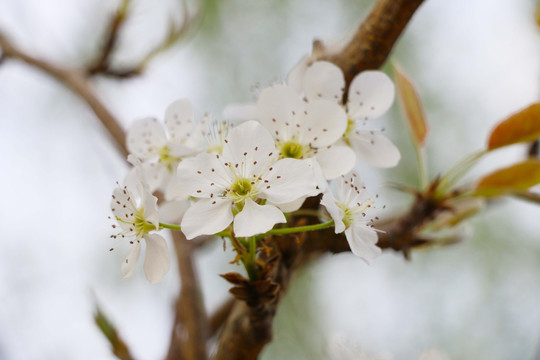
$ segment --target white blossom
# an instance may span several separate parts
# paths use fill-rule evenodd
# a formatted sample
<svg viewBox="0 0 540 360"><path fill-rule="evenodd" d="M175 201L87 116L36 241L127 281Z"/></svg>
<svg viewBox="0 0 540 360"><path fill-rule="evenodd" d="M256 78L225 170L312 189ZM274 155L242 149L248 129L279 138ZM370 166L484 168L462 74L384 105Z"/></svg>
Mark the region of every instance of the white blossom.
<svg viewBox="0 0 540 360"><path fill-rule="evenodd" d="M355 172L351 172L335 181L335 196L330 192L325 192L320 203L327 209L335 224L335 233L340 233L344 232L352 252L357 256L361 257L366 263L371 264L381 253L381 249L376 246L378 239L377 232L372 228L373 219L370 219L367 215L374 202L365 189L365 187Z"/></svg>
<svg viewBox="0 0 540 360"><path fill-rule="evenodd" d="M167 107L165 114L165 123L166 131L161 123L156 118L146 118L135 121L129 130L127 136L127 145L129 152L144 162L142 168L151 191L163 190L167 199L172 197L169 193L170 181L174 178L178 163L185 157L193 156L204 149L203 141L208 131L209 115L205 115L200 122L195 123L193 105L186 99L179 99Z"/></svg>
<svg viewBox="0 0 540 360"><path fill-rule="evenodd" d="M113 192L111 203L111 209L118 225L113 225L113 229L119 227L121 231L111 237L115 239L126 239L132 247L121 268L124 278L128 278L132 276L141 251L141 239L144 239L146 243L146 253L143 267L147 280L152 284L160 282L168 271L170 264L169 253L165 239L161 235L151 232L159 229L159 218L157 206L157 198L151 194L147 186L140 183L137 189L130 189L126 186L116 188Z"/></svg>
<svg viewBox="0 0 540 360"><path fill-rule="evenodd" d="M378 118L388 111L394 100L395 92L393 83L384 72L371 70L362 72L355 77L349 87L347 102L344 107L346 109L348 122L346 130L343 136L343 142L352 148L360 158L370 165L383 168L396 166L400 159L400 152L391 141L377 130L362 129L370 120ZM293 84L296 89L300 88L307 100L311 102L317 99L326 99L342 104L345 79L340 68L329 62L320 61L314 63L306 69L303 77L294 77L293 81L301 81L301 84Z"/></svg>
<svg viewBox="0 0 540 360"><path fill-rule="evenodd" d="M257 121L247 121L231 130L224 144L222 154L201 153L195 157L182 161L178 168L178 182L189 195L198 199L185 213L181 224L182 230L188 239L201 235L211 235L226 229L234 221L233 228L236 236L247 237L268 231L276 224L287 221L282 212L275 204L284 204L289 203L314 192L316 186L312 170L307 162L295 159L285 159L279 160L272 136Z"/></svg>
<svg viewBox="0 0 540 360"><path fill-rule="evenodd" d="M306 159L313 158L317 161L326 179L331 179L346 173L352 169L355 159L354 152L347 146L335 144L343 135L347 127L347 116L343 109L334 102L326 99L318 99L307 102L303 101L295 90L285 85L275 85L261 91L257 105L259 121L270 131L276 140L276 146L282 158Z"/></svg>

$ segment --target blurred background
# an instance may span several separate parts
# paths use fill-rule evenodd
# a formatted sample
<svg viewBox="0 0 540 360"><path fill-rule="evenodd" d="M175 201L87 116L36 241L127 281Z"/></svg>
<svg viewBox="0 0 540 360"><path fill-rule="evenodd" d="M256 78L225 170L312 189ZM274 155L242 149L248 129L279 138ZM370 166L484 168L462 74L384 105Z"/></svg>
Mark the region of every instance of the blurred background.
<svg viewBox="0 0 540 360"><path fill-rule="evenodd" d="M107 342L92 321L96 301L115 324L138 359L161 359L166 354L173 317L173 305L180 283L174 265L162 284L151 286L146 282L140 264L132 280L121 280L120 264L126 254L112 251L109 200L116 180L122 181L127 169L92 112L78 97L48 76L19 62L7 60L0 65L0 214L3 229L0 241L0 359L114 359ZM496 202L468 223L473 236L461 244L415 252L409 262L400 254L385 252L372 267L350 254L328 256L298 272L275 320L275 341L264 350L262 359L323 359L326 340L337 333L370 351L397 359L415 359L422 350L437 346L455 359L540 359L540 208L514 199ZM493 124L540 98L540 44L533 0L425 0L399 42L392 56L413 78L423 99L431 130L427 148L430 175L435 176L466 155L482 148ZM167 105L179 97L189 97L200 115L209 110L218 118L226 103L255 100L257 89L282 80L299 59L310 52L312 39L338 38L355 28L372 4L372 0L295 1L217 0L205 2L202 23L180 42L151 61L142 76L124 80L96 78L94 83L99 95L126 127L135 119L150 115L161 118ZM71 67L89 63L96 56L106 27L119 2L107 0L0 0L0 28L13 42L32 55ZM135 62L166 35L170 18L180 21L183 11L177 0L135 0L112 63L119 66ZM411 197L380 185L388 180L418 186L414 151L397 104L378 123L402 150L402 163L390 170L358 168L387 204L388 216L405 209ZM233 254L223 252L220 240L200 251L197 262L209 311L227 298L228 284L216 274L240 269L228 264ZM473 171L477 175L523 158L527 149L517 146L492 154Z"/></svg>

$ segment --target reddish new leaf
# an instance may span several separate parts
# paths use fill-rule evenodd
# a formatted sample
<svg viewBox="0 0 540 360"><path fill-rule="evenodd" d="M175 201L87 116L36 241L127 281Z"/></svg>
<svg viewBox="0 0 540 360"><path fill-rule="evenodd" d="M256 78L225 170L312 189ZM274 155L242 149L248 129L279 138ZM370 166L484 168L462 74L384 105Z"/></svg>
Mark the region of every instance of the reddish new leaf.
<svg viewBox="0 0 540 360"><path fill-rule="evenodd" d="M507 118L497 125L491 133L488 142L488 150L492 150L498 148L509 145L524 142L529 142L538 139L540 136L540 103L536 103Z"/></svg>
<svg viewBox="0 0 540 360"><path fill-rule="evenodd" d="M425 117L422 104L415 88L411 81L401 68L394 63L395 82L396 80L397 91L401 104L406 116L414 142L417 147L422 147L425 143L428 131L427 123Z"/></svg>
<svg viewBox="0 0 540 360"><path fill-rule="evenodd" d="M513 192L525 190L535 185L540 183L540 160L529 160L524 162L516 164L506 168L498 170L486 176L479 181L476 187L476 194L482 196L488 197L504 195Z"/></svg>

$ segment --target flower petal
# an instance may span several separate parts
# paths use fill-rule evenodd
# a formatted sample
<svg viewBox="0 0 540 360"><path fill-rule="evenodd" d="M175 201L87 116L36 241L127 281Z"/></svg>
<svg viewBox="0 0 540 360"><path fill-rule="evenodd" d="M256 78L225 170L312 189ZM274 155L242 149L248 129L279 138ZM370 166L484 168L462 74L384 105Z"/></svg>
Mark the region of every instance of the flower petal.
<svg viewBox="0 0 540 360"><path fill-rule="evenodd" d="M335 145L328 148L320 149L315 157L321 168L325 178L328 179L332 179L345 174L352 170L356 162L356 156L353 150L347 146L341 145Z"/></svg>
<svg viewBox="0 0 540 360"><path fill-rule="evenodd" d="M201 235L212 235L225 229L233 221L232 206L232 201L226 199L216 198L214 199L201 199L194 203L190 207L185 213L182 219L181 225L182 231L188 240L190 240Z"/></svg>
<svg viewBox="0 0 540 360"><path fill-rule="evenodd" d="M352 252L364 260L367 264L371 265L374 261L382 252L380 248L375 245L378 239L377 233L372 229L364 225L358 224L354 224L346 229L345 232L346 237Z"/></svg>
<svg viewBox="0 0 540 360"><path fill-rule="evenodd" d="M379 117L387 111L393 103L395 94L395 88L393 83L387 75L380 71L364 71L355 77L352 82L349 91L349 95L348 112L351 117L355 119L367 120Z"/></svg>
<svg viewBox="0 0 540 360"><path fill-rule="evenodd" d="M258 117L261 124L280 140L289 140L296 131L293 127L293 124L297 124L303 117L304 105L299 96L293 89L284 85L275 85L271 87L263 89L260 93L257 106L258 110Z"/></svg>
<svg viewBox="0 0 540 360"><path fill-rule="evenodd" d="M150 284L161 282L168 271L170 266L170 258L168 248L165 240L161 235L155 234L148 234L145 236L146 244L146 253L143 267L146 278Z"/></svg>
<svg viewBox="0 0 540 360"><path fill-rule="evenodd" d="M120 220L119 224L123 229L127 229L131 227L134 222L135 218L136 208L135 200L133 194L129 191L127 187L122 188L118 187L114 189L110 205L113 214L116 218Z"/></svg>
<svg viewBox="0 0 540 360"><path fill-rule="evenodd" d="M246 120L253 120L258 119L258 115L257 104L253 103L235 103L226 105L222 113L223 119Z"/></svg>
<svg viewBox="0 0 540 360"><path fill-rule="evenodd" d="M159 149L165 146L167 140L164 131L162 124L158 122L155 118L147 118L134 121L127 134L127 147L129 152L142 159L147 159L158 156Z"/></svg>
<svg viewBox="0 0 540 360"><path fill-rule="evenodd" d="M160 220L165 223L172 224L179 224L184 214L190 205L190 201L186 198L184 199L178 199L170 201L164 202L159 208Z"/></svg>
<svg viewBox="0 0 540 360"><path fill-rule="evenodd" d="M343 92L345 85L345 81L343 73L340 68L329 62L323 61L319 61L314 63L306 70L303 81L303 88L305 96L309 100L321 99L326 99L334 102L341 103Z"/></svg>
<svg viewBox="0 0 540 360"><path fill-rule="evenodd" d="M244 206L241 212L235 216L234 223L234 230L235 236L242 237L248 237L264 233L272 229L275 224L287 222L283 213L276 207L272 205L259 205L252 200L248 198L245 201Z"/></svg>
<svg viewBox="0 0 540 360"><path fill-rule="evenodd" d="M157 204L158 198L152 195L152 194L147 188L144 194L143 203L144 215L144 220L153 224L158 228L159 226L159 214Z"/></svg>
<svg viewBox="0 0 540 360"><path fill-rule="evenodd" d="M272 204L279 208L283 213L286 213L293 212L299 209L303 204L306 199L305 197L302 197L298 199L288 203L280 204Z"/></svg>
<svg viewBox="0 0 540 360"><path fill-rule="evenodd" d="M363 131L357 130L349 138L349 142L359 157L361 157L364 161L370 165L383 168L393 167L397 165L401 157L399 150L386 136L368 131Z"/></svg>
<svg viewBox="0 0 540 360"><path fill-rule="evenodd" d="M313 56L304 56L292 69L287 76L287 85L293 89L299 94L303 93L303 84L305 73L309 65L313 60Z"/></svg>
<svg viewBox="0 0 540 360"><path fill-rule="evenodd" d="M165 124L166 124L170 139L174 142L179 142L186 138L194 123L194 110L192 104L188 99L184 98L177 100L168 106L165 113Z"/></svg>
<svg viewBox="0 0 540 360"><path fill-rule="evenodd" d="M168 195L172 196L177 193L173 189L179 190L179 196L183 193L198 197L208 198L223 193L224 190L229 187L231 181L231 177L226 168L224 167L219 155L215 154L202 153L193 158L184 159L178 166L177 174L177 178Z"/></svg>
<svg viewBox="0 0 540 360"><path fill-rule="evenodd" d="M263 169L268 168L277 156L277 152L275 146L274 141L270 133L261 124L256 121L251 120L243 123L235 128L231 129L223 147L223 159L230 161L235 168L239 167L244 175L259 175Z"/></svg>
<svg viewBox="0 0 540 360"><path fill-rule="evenodd" d="M312 168L307 161L287 158L277 161L270 169L264 179L264 185L259 196L268 200L273 203L278 204L288 203L310 194L316 190L316 183Z"/></svg>
<svg viewBox="0 0 540 360"><path fill-rule="evenodd" d="M323 205L326 209L334 221L335 225L335 233L342 233L345 229L345 225L343 222L344 212L341 208L337 206L336 200L330 192L325 192L321 200L321 205Z"/></svg>
<svg viewBox="0 0 540 360"><path fill-rule="evenodd" d="M304 143L311 143L312 146L318 148L331 145L339 139L345 132L347 125L347 115L341 106L334 102L323 99L310 101L306 106L306 112L302 128L304 139Z"/></svg>
<svg viewBox="0 0 540 360"><path fill-rule="evenodd" d="M134 272L135 266L140 255L141 246L139 241L138 241L134 243L130 252L123 263L122 262L121 270L124 279L126 279L132 276Z"/></svg>

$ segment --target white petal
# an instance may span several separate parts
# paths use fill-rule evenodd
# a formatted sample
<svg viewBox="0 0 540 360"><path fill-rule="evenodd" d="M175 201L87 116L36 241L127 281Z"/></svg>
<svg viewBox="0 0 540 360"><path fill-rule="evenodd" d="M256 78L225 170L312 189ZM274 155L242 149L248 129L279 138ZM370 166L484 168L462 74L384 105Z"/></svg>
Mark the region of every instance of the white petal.
<svg viewBox="0 0 540 360"><path fill-rule="evenodd" d="M165 121L171 140L175 142L178 142L186 138L194 123L194 110L191 102L187 99L183 98L176 101L169 105L165 113Z"/></svg>
<svg viewBox="0 0 540 360"><path fill-rule="evenodd" d="M117 219L121 219L123 221L119 221L120 226L125 229L131 227L133 223L135 218L136 208L135 200L133 194L125 187L123 188L116 188L114 189L110 205L113 214Z"/></svg>
<svg viewBox="0 0 540 360"><path fill-rule="evenodd" d="M360 177L357 172L353 171L336 180L336 190L335 194L339 202L344 204L350 208L356 208L358 203L363 204L367 201L370 197L369 193L365 190L365 184L361 181ZM362 216L359 212L358 216Z"/></svg>
<svg viewBox="0 0 540 360"><path fill-rule="evenodd" d="M343 210L337 206L336 200L330 192L325 192L321 201L321 205L323 205L326 209L334 221L335 225L335 233L342 233L345 229L345 225L342 220L343 220L344 214Z"/></svg>
<svg viewBox="0 0 540 360"><path fill-rule="evenodd" d="M143 201L144 201L143 205L144 213L143 215L145 220L153 224L158 228L159 226L159 214L157 204L157 197L153 196L151 192L147 189L144 195Z"/></svg>
<svg viewBox="0 0 540 360"><path fill-rule="evenodd" d="M383 168L393 167L397 165L401 157L399 150L386 136L368 131L355 131L349 138L351 145L359 157L361 157L364 161L370 165Z"/></svg>
<svg viewBox="0 0 540 360"><path fill-rule="evenodd" d="M214 199L201 199L191 205L184 215L181 224L182 231L188 240L201 235L212 235L225 229L233 221L232 206L232 201L218 198Z"/></svg>
<svg viewBox="0 0 540 360"><path fill-rule="evenodd" d="M159 208L160 220L165 223L172 224L179 224L184 214L190 205L190 201L186 198L184 199L180 199L164 202Z"/></svg>
<svg viewBox="0 0 540 360"><path fill-rule="evenodd" d="M328 187L328 182L325 177L321 167L316 158L312 157L304 160L308 163L312 170L316 185L315 190L311 193L307 196L315 196L321 193L325 192Z"/></svg>
<svg viewBox="0 0 540 360"><path fill-rule="evenodd" d="M124 184L130 189L134 190L138 189L139 185L138 185L142 180L147 184L149 189L153 192L161 187L165 176L168 171L169 170L159 164L160 163L146 161L142 163L141 168L134 167L130 169L124 180ZM141 195L134 192L135 197L141 197Z"/></svg>
<svg viewBox="0 0 540 360"><path fill-rule="evenodd" d="M273 136L283 140L289 140L296 131L294 127L303 117L304 105L299 96L292 88L282 85L276 85L262 90L259 96L257 107L258 109L258 117L261 124L271 132Z"/></svg>
<svg viewBox="0 0 540 360"><path fill-rule="evenodd" d="M252 120L258 119L258 114L257 105L254 103L237 103L235 104L230 104L225 107L222 113L222 117L225 119Z"/></svg>
<svg viewBox="0 0 540 360"><path fill-rule="evenodd" d="M262 170L268 168L277 156L277 153L273 139L269 132L258 122L252 120L243 123L230 131L223 148L223 159L232 162L233 166L237 166L242 169L243 174L248 176L255 174L259 175Z"/></svg>
<svg viewBox="0 0 540 360"><path fill-rule="evenodd" d="M148 234L145 236L146 244L146 253L143 267L146 277L150 284L154 284L162 281L170 266L170 258L168 248L165 239L161 236L157 234Z"/></svg>
<svg viewBox="0 0 540 360"><path fill-rule="evenodd" d="M338 145L334 145L329 148L319 149L316 158L321 168L326 179L332 179L345 174L352 170L356 162L356 156L353 150L346 146Z"/></svg>
<svg viewBox="0 0 540 360"><path fill-rule="evenodd" d="M163 127L155 118L146 118L134 121L127 134L127 147L129 152L142 159L148 159L157 156L160 148L166 145L166 138Z"/></svg>
<svg viewBox="0 0 540 360"><path fill-rule="evenodd" d="M264 178L267 182L263 187L259 196L267 199L271 202L277 204L289 203L299 198L304 197L315 191L317 185L313 173L312 168L307 161L287 158L278 161L272 165L271 169Z"/></svg>
<svg viewBox="0 0 540 360"><path fill-rule="evenodd" d="M329 62L319 61L312 64L306 71L304 76L303 85L304 94L309 100L313 100L321 98L329 100L334 102L341 103L345 82L344 76L340 68Z"/></svg>
<svg viewBox="0 0 540 360"><path fill-rule="evenodd" d="M293 68L289 73L286 81L288 86L295 90L299 94L303 93L303 86L304 76L309 64L313 61L312 56L304 56Z"/></svg>
<svg viewBox="0 0 540 360"><path fill-rule="evenodd" d="M159 207L160 221L164 223L173 224L180 224L183 216L192 204L192 202L188 197L183 199L176 199L164 202Z"/></svg>
<svg viewBox="0 0 540 360"><path fill-rule="evenodd" d="M140 253L141 247L140 242L136 241L132 246L132 250L131 248L130 252L121 266L121 271L123 275L123 278L126 279L132 276L134 272L135 266L140 255Z"/></svg>
<svg viewBox="0 0 540 360"><path fill-rule="evenodd" d="M311 143L312 146L318 148L330 145L337 141L345 132L347 125L347 115L341 106L334 102L327 100L322 99L309 102L306 106L306 114L302 125L302 130L304 137L304 143Z"/></svg>
<svg viewBox="0 0 540 360"><path fill-rule="evenodd" d="M287 222L283 213L276 207L272 205L259 205L249 198L245 200L244 207L240 213L235 216L234 223L234 230L235 236L242 237L248 237L267 232L272 229L275 224Z"/></svg>
<svg viewBox="0 0 540 360"><path fill-rule="evenodd" d="M374 230L363 225L358 224L354 224L344 231L352 253L361 258L367 263L371 265L374 261L382 252L380 248L375 245L378 239L377 234Z"/></svg>
<svg viewBox="0 0 540 360"><path fill-rule="evenodd" d="M282 212L287 213L293 212L299 209L303 204L306 199L307 198L303 197L289 203L279 204L272 204L279 208Z"/></svg>
<svg viewBox="0 0 540 360"><path fill-rule="evenodd" d="M178 167L176 184L174 186L191 196L209 198L223 193L224 190L229 187L232 180L230 175L224 167L219 155L215 154L201 153L195 157L186 159L181 162Z"/></svg>
<svg viewBox="0 0 540 360"><path fill-rule="evenodd" d="M382 72L378 71L364 71L355 77L352 82L349 90L348 105L348 111L353 119L367 120L379 117L387 111L393 103L395 94L394 85L390 78Z"/></svg>

